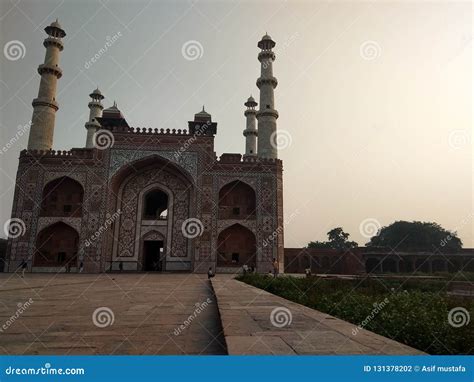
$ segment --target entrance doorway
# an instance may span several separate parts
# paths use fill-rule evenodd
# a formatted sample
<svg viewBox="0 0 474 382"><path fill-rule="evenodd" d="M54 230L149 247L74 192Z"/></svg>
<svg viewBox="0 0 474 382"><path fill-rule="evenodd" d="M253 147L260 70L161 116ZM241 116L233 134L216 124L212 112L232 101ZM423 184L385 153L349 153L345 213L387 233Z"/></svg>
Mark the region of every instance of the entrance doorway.
<svg viewBox="0 0 474 382"><path fill-rule="evenodd" d="M164 250L164 241L160 241L152 240L154 241L146 240L143 245L144 257L143 270L151 272L159 272L163 270Z"/></svg>

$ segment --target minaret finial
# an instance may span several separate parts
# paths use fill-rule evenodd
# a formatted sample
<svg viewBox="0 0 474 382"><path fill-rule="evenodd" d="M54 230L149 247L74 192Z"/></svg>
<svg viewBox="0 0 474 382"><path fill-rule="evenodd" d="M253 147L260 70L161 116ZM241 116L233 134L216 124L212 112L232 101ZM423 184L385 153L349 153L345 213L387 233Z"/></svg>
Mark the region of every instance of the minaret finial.
<svg viewBox="0 0 474 382"><path fill-rule="evenodd" d="M55 114L59 107L56 99L57 81L62 77L62 72L59 66L59 60L60 52L64 49L62 38L66 35L65 31L61 28L58 22L50 24L44 29L48 36L43 43L46 50L45 62L39 66L38 71L42 79L39 86L38 97L33 100L33 112L28 144L28 150L42 150L46 151L52 149L55 124Z"/></svg>
<svg viewBox="0 0 474 382"><path fill-rule="evenodd" d="M256 117L258 121L258 145L257 149L259 158L266 158L277 159L277 145L275 144L277 131L277 123L278 113L274 105L274 89L277 85L277 80L273 75L273 62L275 59L275 54L272 50L276 44L267 33L258 43L257 45L261 50L258 55L258 59L261 64L261 75L257 80L257 86L260 90L260 105Z"/></svg>
<svg viewBox="0 0 474 382"><path fill-rule="evenodd" d="M85 127L87 131L86 143L85 148L94 148L96 143L94 139L95 134L100 128L100 124L97 119L98 118L102 117L103 106L101 101L104 97L97 86L96 90L95 90L89 95L92 100L88 105L89 109L90 109L88 122L86 122Z"/></svg>

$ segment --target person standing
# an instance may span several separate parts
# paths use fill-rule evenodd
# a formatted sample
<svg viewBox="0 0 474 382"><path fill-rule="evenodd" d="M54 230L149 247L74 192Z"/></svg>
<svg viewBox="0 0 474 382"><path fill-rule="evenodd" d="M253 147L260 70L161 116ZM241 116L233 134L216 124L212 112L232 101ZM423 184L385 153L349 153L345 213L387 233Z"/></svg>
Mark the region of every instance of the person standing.
<svg viewBox="0 0 474 382"><path fill-rule="evenodd" d="M273 257L273 263L272 261L273 269L273 273L275 279L278 275L279 268L278 266L278 262L275 257L274 259Z"/></svg>
<svg viewBox="0 0 474 382"><path fill-rule="evenodd" d="M81 260L79 267L79 273L82 273L84 268L83 260L82 262Z"/></svg>
<svg viewBox="0 0 474 382"><path fill-rule="evenodd" d="M28 265L26 260L23 260L20 266L22 270L22 274L21 277L24 278L26 270L27 270Z"/></svg>
<svg viewBox="0 0 474 382"><path fill-rule="evenodd" d="M208 272L208 279L210 279L214 277L215 275L212 269L212 267L209 267Z"/></svg>

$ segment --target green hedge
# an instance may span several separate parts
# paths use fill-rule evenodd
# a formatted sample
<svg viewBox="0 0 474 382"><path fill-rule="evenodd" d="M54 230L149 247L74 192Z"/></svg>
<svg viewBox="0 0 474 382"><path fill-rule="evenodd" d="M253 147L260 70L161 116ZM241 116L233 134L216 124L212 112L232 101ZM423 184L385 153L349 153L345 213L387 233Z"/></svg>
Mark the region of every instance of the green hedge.
<svg viewBox="0 0 474 382"><path fill-rule="evenodd" d="M239 276L239 280L274 294L329 314L360 326L366 319L364 328L421 350L431 354L474 354L474 332L472 322L457 329L448 323L448 313L454 307L464 307L469 311L470 317L474 320L474 303L472 299L447 296L445 290L446 282L442 280L386 280L367 278L363 280L351 280L329 279L314 277L307 278L283 277L273 278L266 275L253 275ZM374 314L375 306L382 303L383 307Z"/></svg>

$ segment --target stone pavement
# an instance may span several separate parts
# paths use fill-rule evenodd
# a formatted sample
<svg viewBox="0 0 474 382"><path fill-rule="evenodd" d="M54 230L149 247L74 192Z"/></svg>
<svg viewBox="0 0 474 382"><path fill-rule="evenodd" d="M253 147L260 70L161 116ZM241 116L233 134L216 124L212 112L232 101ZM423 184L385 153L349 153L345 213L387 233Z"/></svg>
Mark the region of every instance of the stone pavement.
<svg viewBox="0 0 474 382"><path fill-rule="evenodd" d="M234 280L232 275L217 275L212 281L213 290L205 275L191 274L29 274L23 279L14 274L0 273L0 354L236 354L421 354L421 352L376 334L363 330L352 336L354 325ZM271 313L276 309L277 314L271 319Z"/></svg>
<svg viewBox="0 0 474 382"><path fill-rule="evenodd" d="M306 354L329 355L360 354L389 354L408 355L423 354L422 352L387 338L365 330L360 330L356 335L352 334L354 325L326 314L295 303L235 280L231 277L226 275L217 275L212 281L213 288L216 296L228 353L232 355L251 354Z"/></svg>
<svg viewBox="0 0 474 382"><path fill-rule="evenodd" d="M205 275L187 274L102 274L98 275L84 274L27 274L24 280L15 274L0 273L0 354L225 354L226 350L214 295ZM206 302L209 297L211 303Z"/></svg>

